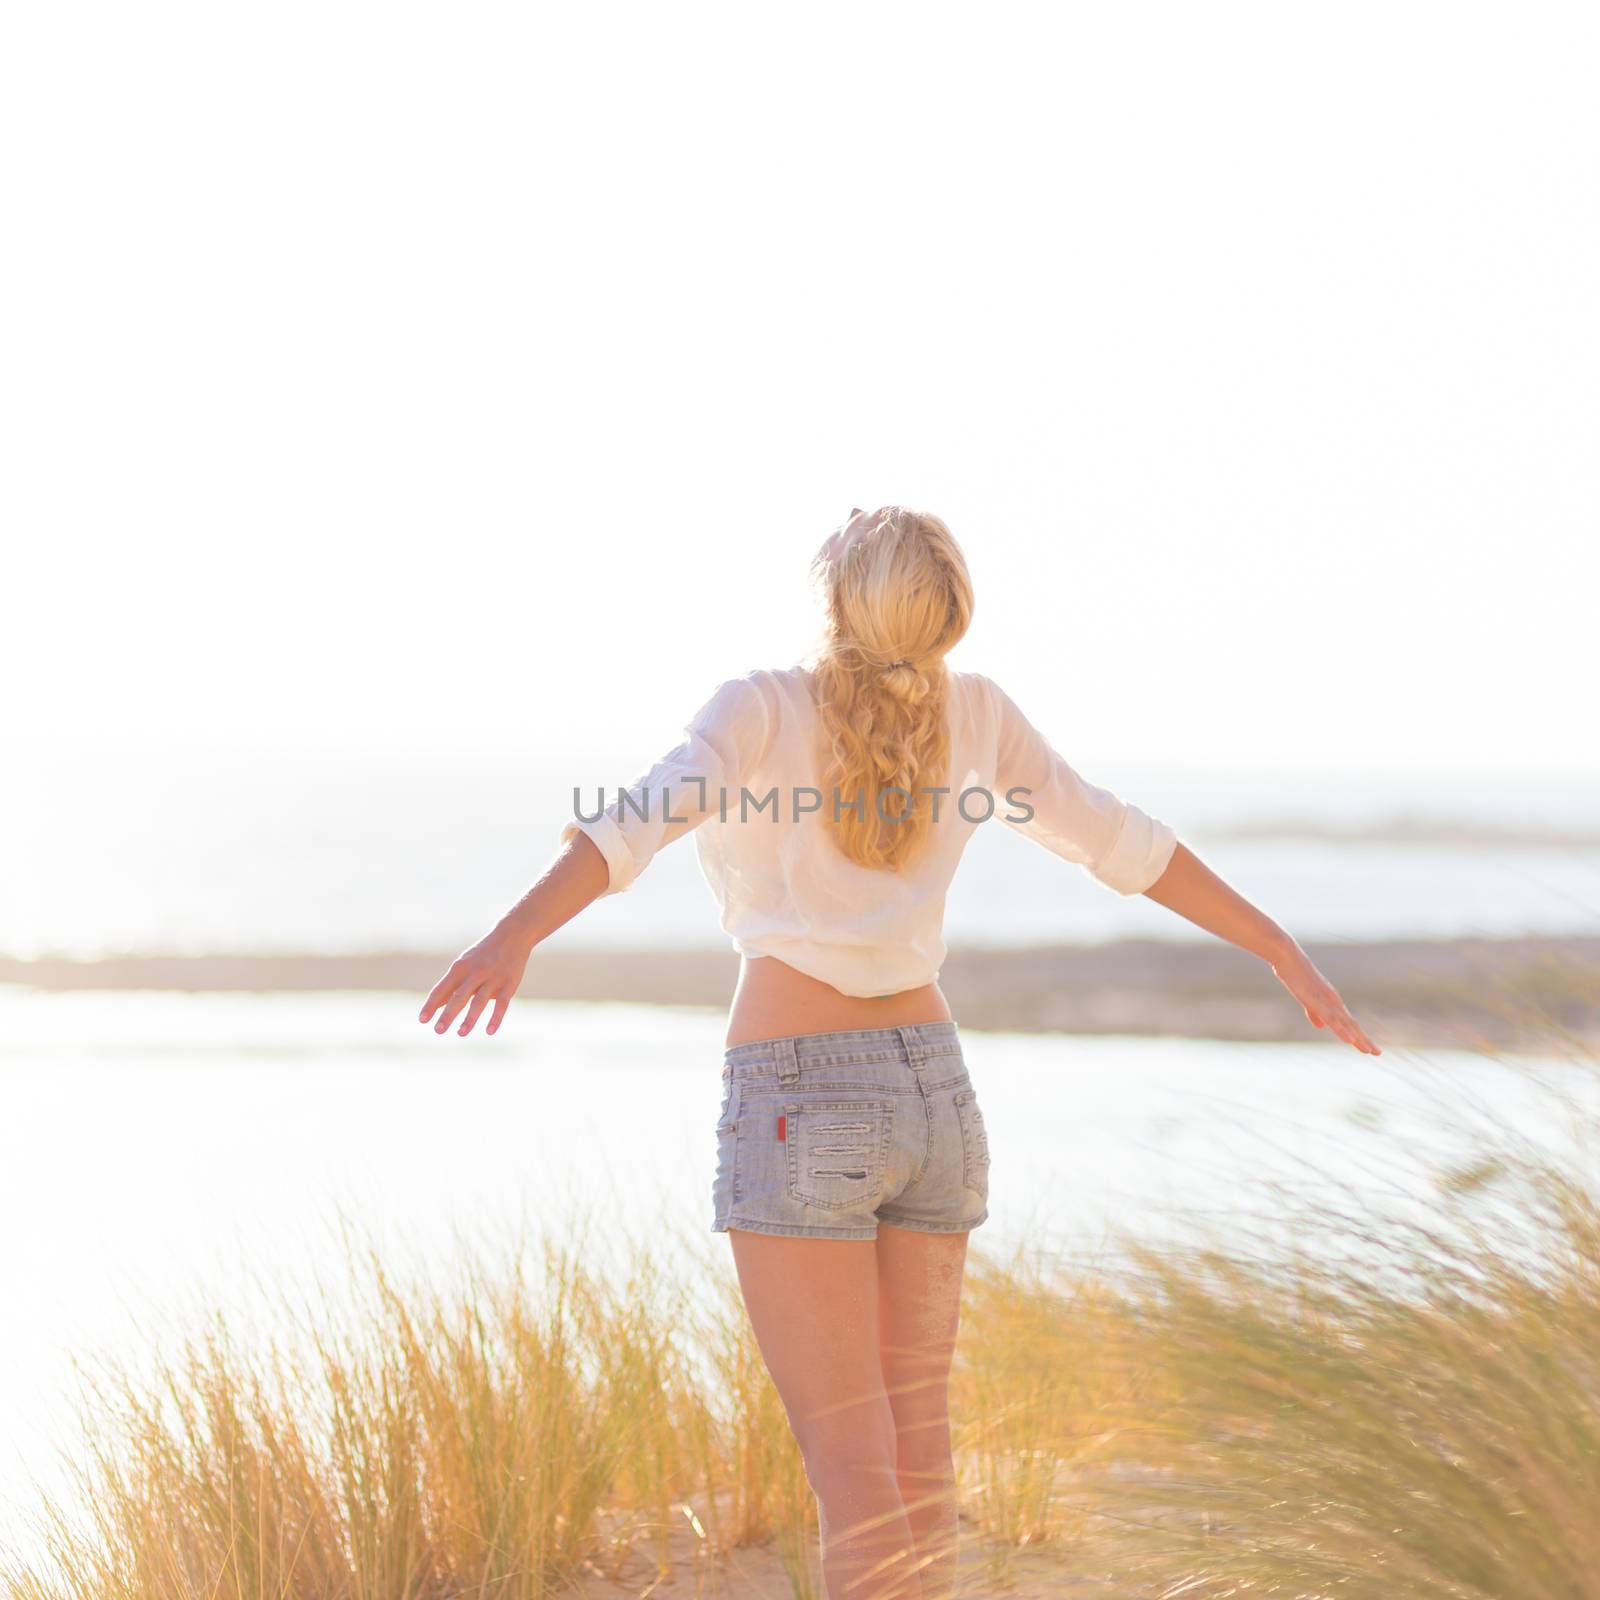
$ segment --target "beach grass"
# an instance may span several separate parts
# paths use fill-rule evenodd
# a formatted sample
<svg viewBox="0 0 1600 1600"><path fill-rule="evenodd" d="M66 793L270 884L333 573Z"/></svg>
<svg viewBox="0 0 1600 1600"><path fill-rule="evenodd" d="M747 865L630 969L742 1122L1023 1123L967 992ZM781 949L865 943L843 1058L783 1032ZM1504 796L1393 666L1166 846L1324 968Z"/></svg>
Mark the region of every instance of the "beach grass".
<svg viewBox="0 0 1600 1600"><path fill-rule="evenodd" d="M1003 1256L972 1236L951 1402L967 1594L1379 1600L1600 1600L1600 1167L1593 1162L1593 1097L1569 1100L1575 1142L1559 1154L1480 1116L1450 1160L1432 1169L1427 1204L1386 1205L1383 1173L1432 1158L1359 1130L1380 1181L1361 1190L1307 1167L1304 1185L1267 1181L1225 1218L1177 1218L1166 1238L1116 1236L1090 1256L1031 1247ZM659 1238L622 1238L567 1220L533 1238L463 1241L447 1272L392 1258L348 1225L343 1279L248 1323L216 1313L180 1329L142 1364L88 1363L70 1492L42 1497L34 1518L40 1552L4 1566L3 1600L521 1600L576 1594L819 1596L816 1508L781 1402L762 1364L721 1239L684 1238L701 1271L665 1266ZM739 1553L766 1563L760 1589L732 1577ZM1595 1066L1573 1054L1568 1089Z"/></svg>

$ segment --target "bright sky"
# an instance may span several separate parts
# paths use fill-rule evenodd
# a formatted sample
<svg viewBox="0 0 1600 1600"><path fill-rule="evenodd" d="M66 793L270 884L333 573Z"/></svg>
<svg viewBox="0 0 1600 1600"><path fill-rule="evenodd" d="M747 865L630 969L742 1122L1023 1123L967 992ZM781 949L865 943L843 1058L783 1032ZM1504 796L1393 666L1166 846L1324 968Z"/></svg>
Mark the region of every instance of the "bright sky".
<svg viewBox="0 0 1600 1600"><path fill-rule="evenodd" d="M7 740L437 751L610 748L675 729L722 677L795 659L811 637L806 559L849 508L903 500L943 515L969 554L978 611L954 663L994 674L1069 756L1303 766L1600 768L1592 733L1600 486L1600 15L1592 6L1194 6L670 5L57 4L11 9L0 37L0 201L8 233L0 311Z"/></svg>

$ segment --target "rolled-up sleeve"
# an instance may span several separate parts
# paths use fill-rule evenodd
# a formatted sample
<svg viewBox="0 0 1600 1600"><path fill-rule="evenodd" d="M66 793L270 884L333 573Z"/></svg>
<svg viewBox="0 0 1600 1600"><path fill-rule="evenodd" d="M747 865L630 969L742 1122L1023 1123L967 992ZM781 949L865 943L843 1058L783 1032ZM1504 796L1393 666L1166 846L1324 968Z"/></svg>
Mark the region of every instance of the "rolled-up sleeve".
<svg viewBox="0 0 1600 1600"><path fill-rule="evenodd" d="M1099 881L1123 896L1144 892L1161 877L1177 847L1177 834L1171 826L1126 802L1110 790L1087 783L1052 746L998 685L988 679L996 720L996 812L1007 824L1052 852L1083 867Z"/></svg>
<svg viewBox="0 0 1600 1600"><path fill-rule="evenodd" d="M608 864L609 882L603 896L627 890L659 850L699 826L708 816L720 815L724 795L731 792L733 806L738 806L738 788L765 746L769 717L765 699L753 674L724 681L685 725L686 738L605 805L606 790L580 789L574 793L574 818L560 831L563 844L581 831L593 841Z"/></svg>

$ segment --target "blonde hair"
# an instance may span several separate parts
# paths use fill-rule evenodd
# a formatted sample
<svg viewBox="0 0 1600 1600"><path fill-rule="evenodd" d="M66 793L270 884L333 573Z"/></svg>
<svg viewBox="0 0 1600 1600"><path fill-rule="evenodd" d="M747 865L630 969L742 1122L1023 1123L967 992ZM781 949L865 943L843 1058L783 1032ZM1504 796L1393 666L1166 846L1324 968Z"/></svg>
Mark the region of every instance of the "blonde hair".
<svg viewBox="0 0 1600 1600"><path fill-rule="evenodd" d="M835 561L818 558L811 571L824 608L824 631L810 658L820 727L819 765L825 797L820 815L842 853L863 866L892 870L913 859L926 844L932 823L931 797L920 791L947 782L949 734L946 715L948 671L942 658L967 631L974 603L963 551L940 518L898 505L881 508Z"/></svg>

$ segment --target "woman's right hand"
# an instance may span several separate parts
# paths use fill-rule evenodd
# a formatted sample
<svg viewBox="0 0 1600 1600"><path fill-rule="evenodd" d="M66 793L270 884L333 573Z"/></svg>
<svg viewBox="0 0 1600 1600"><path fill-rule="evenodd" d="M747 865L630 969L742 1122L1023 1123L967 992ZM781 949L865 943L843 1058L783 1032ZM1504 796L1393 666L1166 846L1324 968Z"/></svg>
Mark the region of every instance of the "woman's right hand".
<svg viewBox="0 0 1600 1600"><path fill-rule="evenodd" d="M486 1006L493 1002L494 1009L484 1032L495 1034L521 982L532 949L525 939L498 928L458 957L428 995L418 1020L425 1025L436 1010L440 1012L434 1031L443 1034L464 1007L469 1007L458 1031L461 1036L470 1033Z"/></svg>
<svg viewBox="0 0 1600 1600"><path fill-rule="evenodd" d="M1351 1017L1338 993L1297 944L1292 944L1287 953L1271 964L1274 974L1301 1006L1312 1025L1318 1028L1326 1027L1360 1051L1376 1056L1382 1053Z"/></svg>

